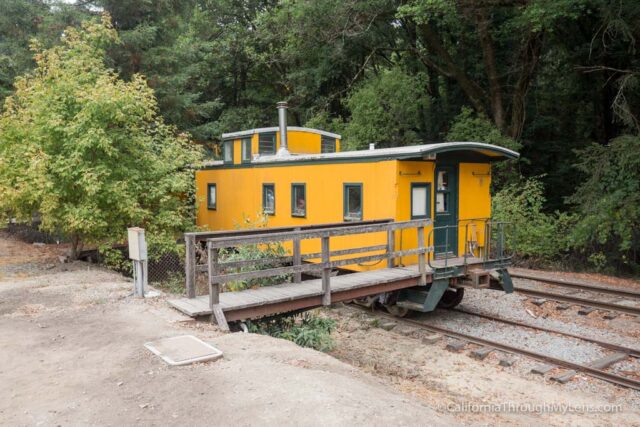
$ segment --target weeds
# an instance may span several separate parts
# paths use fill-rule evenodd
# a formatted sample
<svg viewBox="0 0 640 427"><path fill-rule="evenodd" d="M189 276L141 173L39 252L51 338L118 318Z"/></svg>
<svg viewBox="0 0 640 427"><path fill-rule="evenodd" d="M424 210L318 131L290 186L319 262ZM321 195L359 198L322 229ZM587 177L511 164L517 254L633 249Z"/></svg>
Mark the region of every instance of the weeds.
<svg viewBox="0 0 640 427"><path fill-rule="evenodd" d="M335 331L336 323L333 319L322 317L309 313L305 313L301 315L291 315L278 317L267 321L251 321L247 323L250 332L281 338L291 341L300 346L305 347L312 348L319 351L326 352L332 350L335 344L330 332Z"/></svg>

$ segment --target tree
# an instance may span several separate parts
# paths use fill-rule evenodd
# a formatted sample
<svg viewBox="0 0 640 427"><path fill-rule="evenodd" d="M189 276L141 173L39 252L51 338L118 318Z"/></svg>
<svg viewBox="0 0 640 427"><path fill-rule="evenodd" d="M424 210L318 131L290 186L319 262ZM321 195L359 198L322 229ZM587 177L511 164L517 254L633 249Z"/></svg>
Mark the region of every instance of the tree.
<svg viewBox="0 0 640 427"><path fill-rule="evenodd" d="M28 222L34 213L41 214L43 230L66 233L72 243L71 257L75 257L83 244L124 241L127 226L142 226L156 240L176 239L174 233L188 225L190 208L186 199L194 182L188 166L198 161L199 153L189 142L188 136L165 124L159 114L153 93L141 75L133 75L129 82L122 81L105 63L105 50L119 41L107 14L99 21L86 21L80 29L67 28L58 46L46 50L34 45L36 69L17 80L15 94L7 98L0 120L0 212Z"/></svg>
<svg viewBox="0 0 640 427"><path fill-rule="evenodd" d="M424 85L420 80L404 73L399 68L387 70L364 81L352 94L346 103L353 115L346 129L345 139L349 142L349 148L364 148L370 143L380 144L380 147L397 146L414 144L419 141L416 130L419 126L419 107L426 105L428 100L422 97L420 87Z"/></svg>
<svg viewBox="0 0 640 427"><path fill-rule="evenodd" d="M587 254L589 261L601 268L607 265L638 272L640 261L640 137L627 135L614 140L607 146L593 144L587 148L576 153L579 160L577 167L587 177L568 200L576 206L579 220L571 235L573 247Z"/></svg>

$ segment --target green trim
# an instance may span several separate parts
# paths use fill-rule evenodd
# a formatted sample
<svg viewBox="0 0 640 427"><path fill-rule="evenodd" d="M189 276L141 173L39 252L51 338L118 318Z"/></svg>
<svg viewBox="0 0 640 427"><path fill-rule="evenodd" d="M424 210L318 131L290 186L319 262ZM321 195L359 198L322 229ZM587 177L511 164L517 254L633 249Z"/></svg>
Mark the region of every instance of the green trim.
<svg viewBox="0 0 640 427"><path fill-rule="evenodd" d="M235 161L234 156L234 144L235 140L229 140L223 142L223 161L225 165L230 165L234 164ZM226 154L227 146L231 146L231 159L229 160L226 159Z"/></svg>
<svg viewBox="0 0 640 427"><path fill-rule="evenodd" d="M346 222L355 221L359 221L363 220L364 197L363 196L363 183L343 183L343 220ZM347 216L348 210L347 212L348 202L348 191L349 187L360 188L360 218L348 218Z"/></svg>
<svg viewBox="0 0 640 427"><path fill-rule="evenodd" d="M208 210L216 210L217 208L217 195L218 195L217 191L217 187L216 183L208 183L207 186L207 206ZM211 190L210 190L212 187L215 188L215 196L216 200L212 203L211 198Z"/></svg>
<svg viewBox="0 0 640 427"><path fill-rule="evenodd" d="M431 218L431 183L427 182L412 182L410 186L410 215L411 219L422 219ZM413 188L427 188L427 195L426 200L427 204L426 209L427 215L421 216L423 215L413 216Z"/></svg>
<svg viewBox="0 0 640 427"><path fill-rule="evenodd" d="M241 163L245 164L250 163L252 159L252 155L251 144L252 143L251 138L242 138L241 140L240 138L241 144ZM248 159L245 159L245 148L247 148L248 152Z"/></svg>
<svg viewBox="0 0 640 427"><path fill-rule="evenodd" d="M308 200L306 188L306 183L291 183L291 216L294 217L302 218L306 218L307 214L308 207L307 200ZM295 214L294 211L295 206L294 193L294 187L296 187L297 186L302 186L304 190L304 197L305 205L304 214Z"/></svg>
<svg viewBox="0 0 640 427"><path fill-rule="evenodd" d="M268 215L273 216L275 215L276 201L275 183L263 183L262 186L262 212ZM265 201L266 189L269 187L271 187L273 191L273 211L269 212L267 211L265 207L266 205Z"/></svg>
<svg viewBox="0 0 640 427"><path fill-rule="evenodd" d="M276 154L277 142L276 133L274 132L270 132L268 133L263 133L259 134L258 141L258 154L263 155L274 155ZM269 137L273 145L273 151L271 152L262 152L260 149L260 145L263 137ZM264 142L267 143L266 139Z"/></svg>

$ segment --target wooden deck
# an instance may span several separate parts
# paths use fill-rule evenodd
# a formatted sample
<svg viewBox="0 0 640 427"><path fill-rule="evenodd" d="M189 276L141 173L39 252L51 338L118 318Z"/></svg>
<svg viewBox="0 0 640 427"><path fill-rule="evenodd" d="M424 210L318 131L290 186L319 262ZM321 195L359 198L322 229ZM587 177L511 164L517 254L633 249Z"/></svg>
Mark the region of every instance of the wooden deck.
<svg viewBox="0 0 640 427"><path fill-rule="evenodd" d="M314 279L298 283L289 283L236 292L223 292L219 294L220 307L228 321L240 320L282 312L314 307L322 305L323 288L321 279ZM331 279L331 302L337 302L374 294L416 286L420 275L417 268L411 266L407 268L401 267L389 268L336 276ZM209 304L209 296L205 295L194 298L183 298L169 301L169 304L178 310L192 317L204 316L212 314Z"/></svg>

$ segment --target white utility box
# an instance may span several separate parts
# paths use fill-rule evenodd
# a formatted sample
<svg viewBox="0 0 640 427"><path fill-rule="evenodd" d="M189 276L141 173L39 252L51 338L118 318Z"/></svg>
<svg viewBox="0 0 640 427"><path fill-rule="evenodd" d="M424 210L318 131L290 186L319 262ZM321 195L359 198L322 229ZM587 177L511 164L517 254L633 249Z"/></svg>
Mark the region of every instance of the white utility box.
<svg viewBox="0 0 640 427"><path fill-rule="evenodd" d="M138 261L143 261L147 260L147 248L145 238L145 230L141 228L137 227L128 228L129 257L130 259Z"/></svg>

